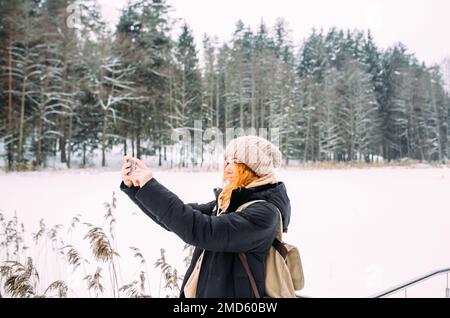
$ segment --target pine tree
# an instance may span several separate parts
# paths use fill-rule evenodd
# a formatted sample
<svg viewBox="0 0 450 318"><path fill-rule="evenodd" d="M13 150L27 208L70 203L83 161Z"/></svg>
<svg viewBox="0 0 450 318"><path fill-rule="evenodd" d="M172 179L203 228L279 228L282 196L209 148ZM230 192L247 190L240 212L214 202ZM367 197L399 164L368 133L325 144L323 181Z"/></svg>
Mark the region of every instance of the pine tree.
<svg viewBox="0 0 450 318"><path fill-rule="evenodd" d="M216 67L216 39L213 39L206 35L204 35L203 42L204 60L203 79L204 77L203 86L204 95L203 98L203 104L205 105L204 112L204 116L208 127L211 128L217 124L219 116L219 114L216 110L215 103L216 105L216 84L217 80Z"/></svg>
<svg viewBox="0 0 450 318"><path fill-rule="evenodd" d="M193 130L194 120L202 120L202 90L201 75L198 64L197 52L192 32L186 23L182 27L182 31L175 46L175 50L174 54L175 58L176 68L174 99L174 113L172 117L174 121L174 128L181 127L187 129L191 133ZM183 167L189 164L190 155L195 155L187 153L187 150L183 148L182 165ZM199 162L197 158L192 162Z"/></svg>
<svg viewBox="0 0 450 318"><path fill-rule="evenodd" d="M381 99L381 106L380 110L383 122L382 125L383 138L382 145L383 157L389 161L393 159L400 158L407 155L405 150L407 134L407 106L405 100L405 92L408 88L409 84L408 79L408 73L409 57L406 53L406 48L401 44L389 49L385 52L382 59L383 67L383 77L384 93Z"/></svg>
<svg viewBox="0 0 450 318"><path fill-rule="evenodd" d="M218 95L220 108L219 109L219 123L218 127L223 131L228 127L232 126L229 122L231 118L232 106L230 100L230 78L231 80L230 67L231 51L229 46L227 44L223 44L219 49L217 59L217 65L218 87Z"/></svg>
<svg viewBox="0 0 450 318"><path fill-rule="evenodd" d="M280 133L279 147L284 156L287 165L291 155L290 149L298 147L295 139L297 110L295 108L295 88L296 84L295 67L295 60L291 35L287 22L283 19L277 19L274 29L274 40L273 49L270 48L271 56L276 68L276 80L272 81L275 85L275 90L277 93L277 98L275 104L271 106L270 117L268 122L271 127L278 128ZM267 74L266 79L270 79L270 74ZM294 136L293 140L290 136Z"/></svg>
<svg viewBox="0 0 450 318"><path fill-rule="evenodd" d="M89 165L94 150L101 148L102 164L106 166L107 154L114 144L123 144L123 154L130 152L134 156L157 155L159 166L168 161L173 167L175 157L168 158L166 152L174 147L171 140L173 129L183 126L191 136L194 121L200 119L205 127L236 128L235 134L261 134L260 128L279 128L279 145L286 161L349 160L373 161L378 155L387 160L413 159L444 162L448 159L450 114L450 102L448 84L448 63L442 62L440 68L420 62L401 43L381 51L370 32L343 30L332 28L326 32L313 30L299 48L294 48L287 22L279 18L271 29L262 21L254 32L241 21L237 21L231 42L219 44L217 39L204 35L204 60L200 64L192 33L186 22L181 28L178 38L174 41L169 37L175 26L169 16L170 6L164 0L132 0L127 3L113 34L108 32L105 24L101 19L96 0L77 1L65 0L22 1L0 1L0 61L1 65L0 102L6 107L0 108L0 135L9 169L25 167L30 160L36 168L48 165L48 160L57 158L71 168L74 154L82 157L81 166ZM180 164L188 167L197 155L189 147L184 150ZM214 141L202 151L216 151ZM78 9L73 16L69 8Z"/></svg>
<svg viewBox="0 0 450 318"><path fill-rule="evenodd" d="M24 167L25 155L25 148L26 138L28 134L27 127L25 123L30 120L32 116L31 105L35 100L33 97L35 90L36 92L35 82L40 73L40 68L37 57L39 53L38 48L39 43L36 39L38 35L38 18L29 12L34 12L35 7L30 3L24 3L13 22L16 33L16 40L12 47L12 54L14 58L12 65L13 78L17 88L14 93L18 99L20 107L18 123L18 129L17 136L18 140L17 157L18 168Z"/></svg>
<svg viewBox="0 0 450 318"><path fill-rule="evenodd" d="M344 142L342 150L347 161L364 160L368 161L369 156L378 140L377 133L379 132L377 112L378 105L376 100L374 90L369 75L366 73L363 65L357 61L347 64L338 82L337 89L339 93L337 115L339 133L342 141Z"/></svg>
<svg viewBox="0 0 450 318"><path fill-rule="evenodd" d="M5 123L3 127L6 152L7 169L9 170L13 169L14 161L14 155L17 136L16 131L16 126L17 100L14 95L16 88L13 69L15 61L15 57L13 53L15 43L17 35L17 25L14 20L15 16L23 10L23 2L11 1L0 1L0 24L2 64L4 66L2 69L3 77L6 79L2 88L2 93L5 105L7 105L7 110L2 118L5 118Z"/></svg>
<svg viewBox="0 0 450 318"><path fill-rule="evenodd" d="M252 31L241 22L243 21L238 21L236 25L236 29L233 36L230 64L230 102L232 106L232 126L242 128L242 129L246 126L245 113L250 112L251 92L251 73L252 67L251 63L253 35Z"/></svg>
<svg viewBox="0 0 450 318"><path fill-rule="evenodd" d="M303 161L315 161L319 159L320 147L320 119L321 105L323 98L323 93L321 86L328 68L329 62L322 32L318 33L314 29L312 33L305 41L300 49L297 67L297 75L300 80L303 94L300 111L304 113L302 121L302 151Z"/></svg>
<svg viewBox="0 0 450 318"><path fill-rule="evenodd" d="M382 69L381 58L381 53L378 49L375 43L372 35L370 31L368 31L367 37L364 41L363 47L364 51L363 55L361 58L361 62L366 65L366 69L371 78L371 81L375 91L377 102L380 104L383 93Z"/></svg>
<svg viewBox="0 0 450 318"><path fill-rule="evenodd" d="M171 28L171 21L168 16L168 11L170 7L165 0L141 0L131 2L123 11L117 26L117 46L122 48L121 52L124 56L124 65L131 65L135 70L133 78L134 85L137 95L146 97L148 102L130 103L130 112L133 116L129 120L134 123L132 127L132 148L136 144L136 156L140 157L143 151L148 155L153 153L154 149L160 149L170 141L170 130L169 123L165 120L171 101L170 88L171 60L171 52L173 45L169 35ZM149 145L146 149L140 145L143 138L150 139Z"/></svg>
<svg viewBox="0 0 450 318"><path fill-rule="evenodd" d="M320 141L320 154L319 152L320 159L328 161L335 160L340 156L342 156L342 152L345 144L345 141L342 134L340 134L339 126L338 113L340 105L340 93L338 89L338 84L342 74L334 68L330 68L326 74L322 85L323 97L323 105L320 110L321 113L319 121Z"/></svg>

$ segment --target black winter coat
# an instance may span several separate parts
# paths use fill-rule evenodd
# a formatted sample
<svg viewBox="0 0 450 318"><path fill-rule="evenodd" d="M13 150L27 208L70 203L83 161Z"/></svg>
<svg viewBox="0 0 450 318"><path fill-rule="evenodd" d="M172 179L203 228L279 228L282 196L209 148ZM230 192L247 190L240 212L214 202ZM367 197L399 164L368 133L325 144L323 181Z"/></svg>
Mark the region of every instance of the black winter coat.
<svg viewBox="0 0 450 318"><path fill-rule="evenodd" d="M289 223L291 210L290 203L284 183L268 184L252 188L244 188L233 190L228 208L226 213L216 216L218 196L222 189L214 188L215 200L205 204L199 204L195 203L185 204L173 193L153 178L141 188L133 186L129 188L122 182L119 188L124 192L153 220L167 230L174 232L185 242L195 247L191 263L185 275L181 288L180 298L185 298L183 289L201 253L205 250L196 293L198 298L250 298L255 297L249 279L239 258L238 252L246 252L249 264L255 279L260 295L264 295L264 265L265 258L275 236L276 230L279 225L279 213L275 206L282 212L283 222L283 229L286 233ZM269 202L256 202L240 213L233 212L243 203L258 199L263 199Z"/></svg>

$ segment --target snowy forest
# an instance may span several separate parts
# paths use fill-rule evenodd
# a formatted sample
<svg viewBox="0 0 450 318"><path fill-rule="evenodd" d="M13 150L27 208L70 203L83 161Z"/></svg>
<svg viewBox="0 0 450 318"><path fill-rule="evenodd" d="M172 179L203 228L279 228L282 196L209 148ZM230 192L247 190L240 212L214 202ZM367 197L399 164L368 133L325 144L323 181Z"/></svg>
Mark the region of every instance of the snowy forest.
<svg viewBox="0 0 450 318"><path fill-rule="evenodd" d="M170 5L163 0L147 0L129 1L112 32L102 19L96 0L76 2L69 0L0 0L0 119L0 144L5 170L24 170L45 168L48 160L53 157L71 169L75 158L79 158L80 166L90 165L94 151L101 152L101 165L106 167L108 154L114 146L121 146L124 152L136 157L155 156L159 165L193 165L189 159L175 162L167 154L171 141L171 131L179 126L194 130L194 120L201 120L203 127L216 127L223 131L228 127L279 128L279 142L285 163L328 161L334 162L411 160L447 162L449 154L450 99L443 75L450 71L437 65L427 65L421 61L401 43L385 48L378 47L370 30L314 29L302 39L292 39L287 22L281 18L271 27L262 22L254 31L241 20L236 21L232 41L221 43L213 36L205 34L202 39L203 47L197 47L188 21L183 22L179 31L173 32L177 21L170 16Z"/></svg>

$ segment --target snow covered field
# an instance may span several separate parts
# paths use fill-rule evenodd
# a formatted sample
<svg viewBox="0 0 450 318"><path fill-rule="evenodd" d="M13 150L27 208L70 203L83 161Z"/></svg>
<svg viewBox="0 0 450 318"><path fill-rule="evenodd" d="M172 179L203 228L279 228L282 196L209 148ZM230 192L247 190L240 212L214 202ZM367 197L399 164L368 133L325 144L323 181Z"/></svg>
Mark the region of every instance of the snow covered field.
<svg viewBox="0 0 450 318"><path fill-rule="evenodd" d="M306 285L301 294L313 297L365 297L433 270L450 267L450 168L390 168L327 170L309 170L286 168L278 172L279 179L286 183L292 206L291 226L285 240L299 246L305 271ZM123 283L130 282L139 270L138 261L134 259L130 246L139 247L149 264L151 296L158 296L160 273L152 267L162 248L166 249L168 263L174 266L184 275L185 269L183 258L187 255L182 251L184 243L175 235L160 228L147 217L119 190L120 172L109 169L14 173L0 173L0 211L9 218L16 212L20 220L24 222L28 234L37 233L40 219L44 218L48 228L59 223L69 226L74 215L82 214L82 220L101 225L105 214L104 202L111 202L112 191L116 192L117 202L116 217L117 241L122 263L120 270ZM155 177L186 202L207 202L213 199L212 189L219 185L220 176L219 172L188 172L160 171L155 168ZM69 296L86 296L84 273L73 275L67 265L59 261L41 246L36 246L30 241L30 252L37 260L43 283L64 278L70 286ZM408 296L431 297L444 297L446 279L445 275L430 280L426 284L408 289ZM89 253L87 245L81 250L85 254ZM81 233L87 232L79 224Z"/></svg>

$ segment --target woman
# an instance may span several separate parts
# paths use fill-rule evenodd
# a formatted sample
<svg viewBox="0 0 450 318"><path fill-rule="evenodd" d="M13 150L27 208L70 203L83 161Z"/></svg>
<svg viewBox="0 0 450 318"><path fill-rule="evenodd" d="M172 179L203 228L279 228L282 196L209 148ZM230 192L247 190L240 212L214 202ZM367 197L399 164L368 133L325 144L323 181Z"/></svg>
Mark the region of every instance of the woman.
<svg viewBox="0 0 450 318"><path fill-rule="evenodd" d="M232 140L225 150L225 163L223 179L223 188L214 188L215 200L205 204L186 204L154 178L152 171L139 160L134 158L138 166L132 175L128 176L130 169L129 156L125 156L122 171L123 180L120 187L147 215L164 228L175 233L185 242L195 246L192 260L184 278L180 294L180 298L246 298L255 297L249 278L239 258L239 253L245 252L260 295L264 295L264 260L274 239L279 222L279 211L281 211L283 222L283 231L286 233L290 218L290 203L284 183L277 181L273 169L281 165L281 154L277 147L265 139L257 136L244 136ZM254 203L241 212L235 212L238 207L247 202L261 199L267 201Z"/></svg>

